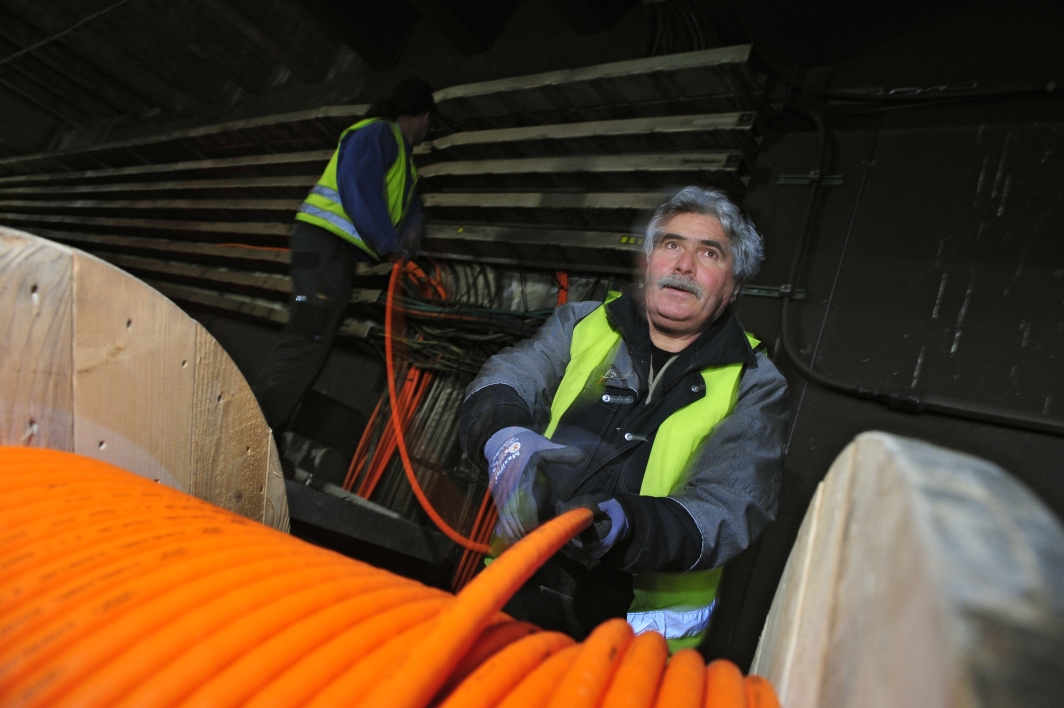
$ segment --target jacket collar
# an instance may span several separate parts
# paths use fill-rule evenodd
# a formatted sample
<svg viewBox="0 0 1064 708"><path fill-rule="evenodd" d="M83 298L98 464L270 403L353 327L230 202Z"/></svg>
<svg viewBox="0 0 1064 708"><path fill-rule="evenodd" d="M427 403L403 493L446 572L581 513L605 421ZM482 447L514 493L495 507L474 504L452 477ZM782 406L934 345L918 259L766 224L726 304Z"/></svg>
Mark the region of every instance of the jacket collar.
<svg viewBox="0 0 1064 708"><path fill-rule="evenodd" d="M755 356L741 323L729 307L698 339L679 353L679 358L670 368L678 373L737 363L751 364L755 363ZM611 324L619 330L631 355L634 364L641 375L648 371L651 352L651 343L643 293L636 290L606 304L606 315Z"/></svg>

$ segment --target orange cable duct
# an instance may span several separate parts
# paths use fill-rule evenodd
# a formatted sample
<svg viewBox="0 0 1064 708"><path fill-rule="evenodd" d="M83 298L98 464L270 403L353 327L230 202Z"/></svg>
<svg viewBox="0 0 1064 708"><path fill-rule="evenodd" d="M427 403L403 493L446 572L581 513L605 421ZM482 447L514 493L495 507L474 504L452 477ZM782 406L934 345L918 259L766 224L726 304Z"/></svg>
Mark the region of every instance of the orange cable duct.
<svg viewBox="0 0 1064 708"><path fill-rule="evenodd" d="M380 413L385 400L385 396L381 396L367 421L357 447L353 455L342 487L348 491L352 490L359 471L364 463L373 430L376 424L377 417Z"/></svg>
<svg viewBox="0 0 1064 708"><path fill-rule="evenodd" d="M79 455L43 449L0 447L0 476L6 484L0 514L0 705L27 708L197 707L232 708L365 706L466 708L623 705L633 707L780 708L771 684L757 676L744 678L726 661L705 666L697 652L683 649L666 664L663 638L653 633L633 638L629 625L620 619L604 622L582 643L513 619L498 611L538 567L593 520L590 510L575 509L541 526L508 550L456 596L314 546L108 464Z"/></svg>
<svg viewBox="0 0 1064 708"><path fill-rule="evenodd" d="M556 305L560 306L567 303L568 299L568 292L569 280L568 273L563 271L558 271L554 274L558 283L558 293Z"/></svg>
<svg viewBox="0 0 1064 708"><path fill-rule="evenodd" d="M468 580L466 576L466 567L475 561L477 554L469 549L464 549L459 561L452 575L451 590L455 592L459 591ZM488 514L488 510L492 502L490 492L486 490L472 527L471 537L474 541L483 542L488 539L481 538L483 524Z"/></svg>

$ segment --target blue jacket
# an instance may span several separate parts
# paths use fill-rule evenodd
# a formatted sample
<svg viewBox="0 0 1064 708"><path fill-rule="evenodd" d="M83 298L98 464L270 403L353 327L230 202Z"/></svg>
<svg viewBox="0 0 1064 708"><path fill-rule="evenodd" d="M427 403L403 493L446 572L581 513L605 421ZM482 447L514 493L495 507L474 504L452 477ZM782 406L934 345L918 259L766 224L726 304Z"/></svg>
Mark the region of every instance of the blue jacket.
<svg viewBox="0 0 1064 708"><path fill-rule="evenodd" d="M346 136L341 143L337 169L337 180L342 206L351 219L362 238L381 256L400 251L399 235L410 228L420 231L423 218L419 198L415 195L406 218L398 230L392 226L387 206L384 188L384 176L398 157L398 147L394 136L386 121L369 125ZM408 143L407 149L412 150Z"/></svg>

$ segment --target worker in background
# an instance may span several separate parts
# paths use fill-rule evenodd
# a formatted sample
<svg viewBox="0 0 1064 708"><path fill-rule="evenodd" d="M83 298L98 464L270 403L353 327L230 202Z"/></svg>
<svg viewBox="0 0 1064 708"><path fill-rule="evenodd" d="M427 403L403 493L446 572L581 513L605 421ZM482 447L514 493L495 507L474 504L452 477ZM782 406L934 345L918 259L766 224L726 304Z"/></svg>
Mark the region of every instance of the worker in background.
<svg viewBox="0 0 1064 708"><path fill-rule="evenodd" d="M646 270L643 288L603 302L580 302L560 306L535 336L490 358L466 391L459 432L467 455L484 470L499 513L496 535L503 545L513 543L547 518L581 505L595 510L595 523L537 571L505 609L513 616L581 638L605 618L625 615L637 633L654 629L664 634L673 650L700 644L713 613L722 565L749 546L775 517L789 416L786 381L730 309L742 287L758 270L763 257L762 238L736 206L719 191L688 187L657 209L645 236Z"/></svg>
<svg viewBox="0 0 1064 708"><path fill-rule="evenodd" d="M288 321L281 338L270 353L253 387L269 427L279 432L323 366L349 300L356 263L376 264L383 259L396 261L416 257L420 252L422 215L412 148L425 139L436 107L430 85L422 79L412 78L399 82L388 98L373 104L362 119L342 132L338 145L323 174L300 207L290 241L292 286Z"/></svg>

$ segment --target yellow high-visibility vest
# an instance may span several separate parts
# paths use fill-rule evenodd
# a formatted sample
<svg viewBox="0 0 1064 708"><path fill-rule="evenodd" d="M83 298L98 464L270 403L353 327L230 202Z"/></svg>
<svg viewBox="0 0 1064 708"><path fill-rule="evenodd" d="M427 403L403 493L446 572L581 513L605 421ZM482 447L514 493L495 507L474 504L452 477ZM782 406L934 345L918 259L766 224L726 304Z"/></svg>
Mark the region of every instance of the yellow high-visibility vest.
<svg viewBox="0 0 1064 708"><path fill-rule="evenodd" d="M296 215L296 219L322 228L354 244L379 261L380 255L362 239L348 214L344 211L338 190L337 171L339 148L345 136L368 125L385 121L381 118L370 118L358 122L344 130L340 137L340 141L320 179L307 196ZM398 144L398 156L384 177L383 186L392 225L398 228L407 214L415 192L413 188L418 178L413 162L409 157L404 138L398 126L393 122L387 121Z"/></svg>
<svg viewBox="0 0 1064 708"><path fill-rule="evenodd" d="M735 405L743 364L735 363L702 370L701 374L706 386L704 397L674 412L658 427L640 490L642 496L665 497L681 487L686 478L686 469L696 451L718 423L731 413ZM713 611L722 568L681 573L642 573L633 575L634 600L629 610L628 621L638 633L652 628L666 637L671 651L698 646L704 637ZM606 315L604 303L575 326L570 349L571 359L551 405L551 420L544 434L548 439L553 435L562 417L588 383L592 372L607 360L621 341L621 333L611 325ZM747 333L751 346L756 347L760 342Z"/></svg>

